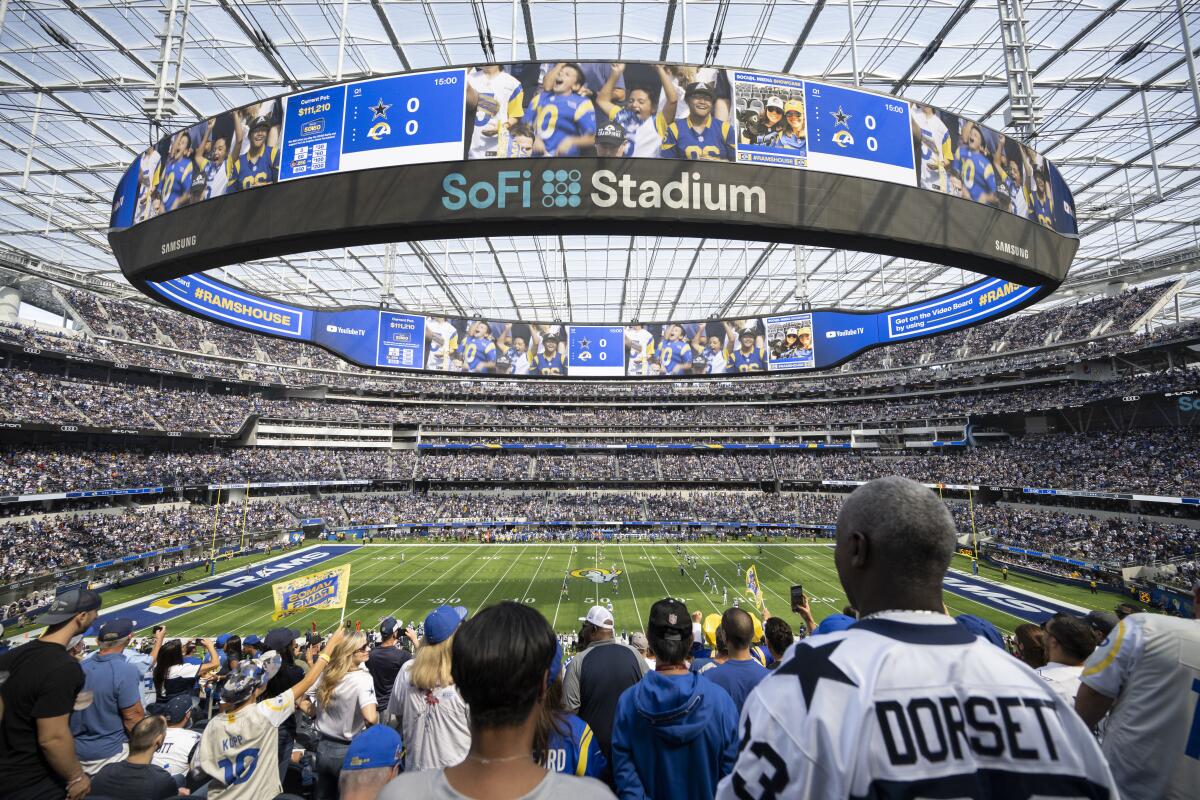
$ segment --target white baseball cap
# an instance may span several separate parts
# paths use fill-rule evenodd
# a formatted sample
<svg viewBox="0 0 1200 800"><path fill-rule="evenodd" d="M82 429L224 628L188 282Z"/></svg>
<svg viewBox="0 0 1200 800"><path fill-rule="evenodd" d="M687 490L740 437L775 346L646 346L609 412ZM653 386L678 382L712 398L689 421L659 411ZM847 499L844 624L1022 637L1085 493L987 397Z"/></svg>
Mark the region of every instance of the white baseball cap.
<svg viewBox="0 0 1200 800"><path fill-rule="evenodd" d="M593 605L589 610L586 616L578 619L582 622L587 622L599 628L613 630L615 626L612 613L606 607L598 605Z"/></svg>

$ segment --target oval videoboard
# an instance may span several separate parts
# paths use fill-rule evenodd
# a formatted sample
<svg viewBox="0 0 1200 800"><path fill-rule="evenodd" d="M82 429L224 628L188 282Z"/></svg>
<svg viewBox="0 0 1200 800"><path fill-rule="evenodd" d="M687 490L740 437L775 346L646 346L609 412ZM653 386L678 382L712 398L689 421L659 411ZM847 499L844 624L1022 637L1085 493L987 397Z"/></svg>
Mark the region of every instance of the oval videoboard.
<svg viewBox="0 0 1200 800"><path fill-rule="evenodd" d="M747 70L629 62L536 64L440 69L367 79L274 98L218 115L165 137L128 168L114 196L109 241L129 282L161 302L225 324L319 345L363 366L492 374L598 376L721 374L832 367L872 347L967 327L1017 310L1049 294L1062 282L1079 244L1071 194L1055 165L1014 139L948 112L894 97L789 76ZM270 286L233 288L202 271L249 260L345 246L453 237L575 234L652 234L792 243L872 252L968 269L989 277L941 297L873 312L816 309L749 320L581 325L452 319L413 310L307 308L270 299Z"/></svg>

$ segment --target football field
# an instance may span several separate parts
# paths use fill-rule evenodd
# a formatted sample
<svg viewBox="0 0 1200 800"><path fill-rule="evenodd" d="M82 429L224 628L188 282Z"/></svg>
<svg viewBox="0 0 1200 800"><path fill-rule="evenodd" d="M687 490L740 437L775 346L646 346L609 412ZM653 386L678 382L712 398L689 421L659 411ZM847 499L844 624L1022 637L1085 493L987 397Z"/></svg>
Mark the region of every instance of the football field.
<svg viewBox="0 0 1200 800"><path fill-rule="evenodd" d="M349 600L344 616L368 629L388 615L414 625L439 603L462 605L473 611L506 599L534 605L560 633L574 633L590 605L612 603L618 633L642 630L651 604L666 596L682 598L692 611L719 612L738 599L744 608L754 607L745 591L745 569L754 564L761 583L765 608L798 626L798 617L790 612L789 591L793 584L803 585L817 620L841 611L846 601L837 577L828 540L806 543L758 544L687 544L678 549L675 544L461 544L443 543L375 544L331 552L320 564L293 570L287 578L345 564L351 565ZM103 614L133 617L146 633L156 622L148 607L171 608L165 623L170 637L216 636L224 632L261 634L278 624L309 631L313 622L322 632L336 625L342 612L330 610L293 614L280 623L272 623L273 604L270 583L283 577L250 580L248 572L245 585L224 594L206 592L204 581L176 586L135 602L119 615L108 601ZM998 571L983 568L981 578L995 577L995 591L1016 593L1018 606L1031 596L1091 608L1112 608L1112 596L1089 596L1086 590L1014 575L1007 584L1000 584ZM990 620L1007 633L1025 620L995 602L980 603L960 592L946 592L946 605L952 614L973 613ZM223 571L218 577L233 582L247 567ZM969 572L969 561L957 556L955 567ZM703 582L706 572L717 586ZM991 592L990 584L982 583L982 591ZM690 567L679 554L690 555Z"/></svg>

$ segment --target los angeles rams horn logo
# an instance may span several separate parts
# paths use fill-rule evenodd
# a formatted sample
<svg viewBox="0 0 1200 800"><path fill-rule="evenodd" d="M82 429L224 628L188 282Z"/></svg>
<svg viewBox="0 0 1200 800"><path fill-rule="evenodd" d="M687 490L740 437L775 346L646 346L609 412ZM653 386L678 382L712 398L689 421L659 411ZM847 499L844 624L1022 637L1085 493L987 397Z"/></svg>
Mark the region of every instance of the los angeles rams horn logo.
<svg viewBox="0 0 1200 800"><path fill-rule="evenodd" d="M606 568L593 567L595 568L580 568L571 570L569 574L573 577L585 579L597 584L601 584L614 581L622 574L622 570L610 570Z"/></svg>

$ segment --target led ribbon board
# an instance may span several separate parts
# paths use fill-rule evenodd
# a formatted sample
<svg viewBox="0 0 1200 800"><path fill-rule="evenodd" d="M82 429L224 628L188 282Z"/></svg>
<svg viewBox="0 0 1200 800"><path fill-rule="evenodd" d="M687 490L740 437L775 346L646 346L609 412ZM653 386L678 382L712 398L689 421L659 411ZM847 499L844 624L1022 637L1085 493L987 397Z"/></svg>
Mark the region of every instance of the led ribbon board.
<svg viewBox="0 0 1200 800"><path fill-rule="evenodd" d="M357 363L371 367L554 376L671 376L818 369L834 366L871 347L956 330L1013 312L1046 295L1063 281L1078 244L1071 194L1054 165L1024 145L956 115L903 99L781 75L732 69L642 63L561 65L518 63L499 69L451 68L376 78L300 92L232 110L165 137L129 167L114 196L109 241L130 282L161 302L223 324L321 346ZM676 235L803 244L867 251L970 269L989 277L944 296L881 311L814 310L735 320L676 321L639 325L569 325L457 319L412 310L308 308L269 299L269 287L237 288L215 280L202 271L243 261L336 247L450 237L584 233L661 234L665 229Z"/></svg>

